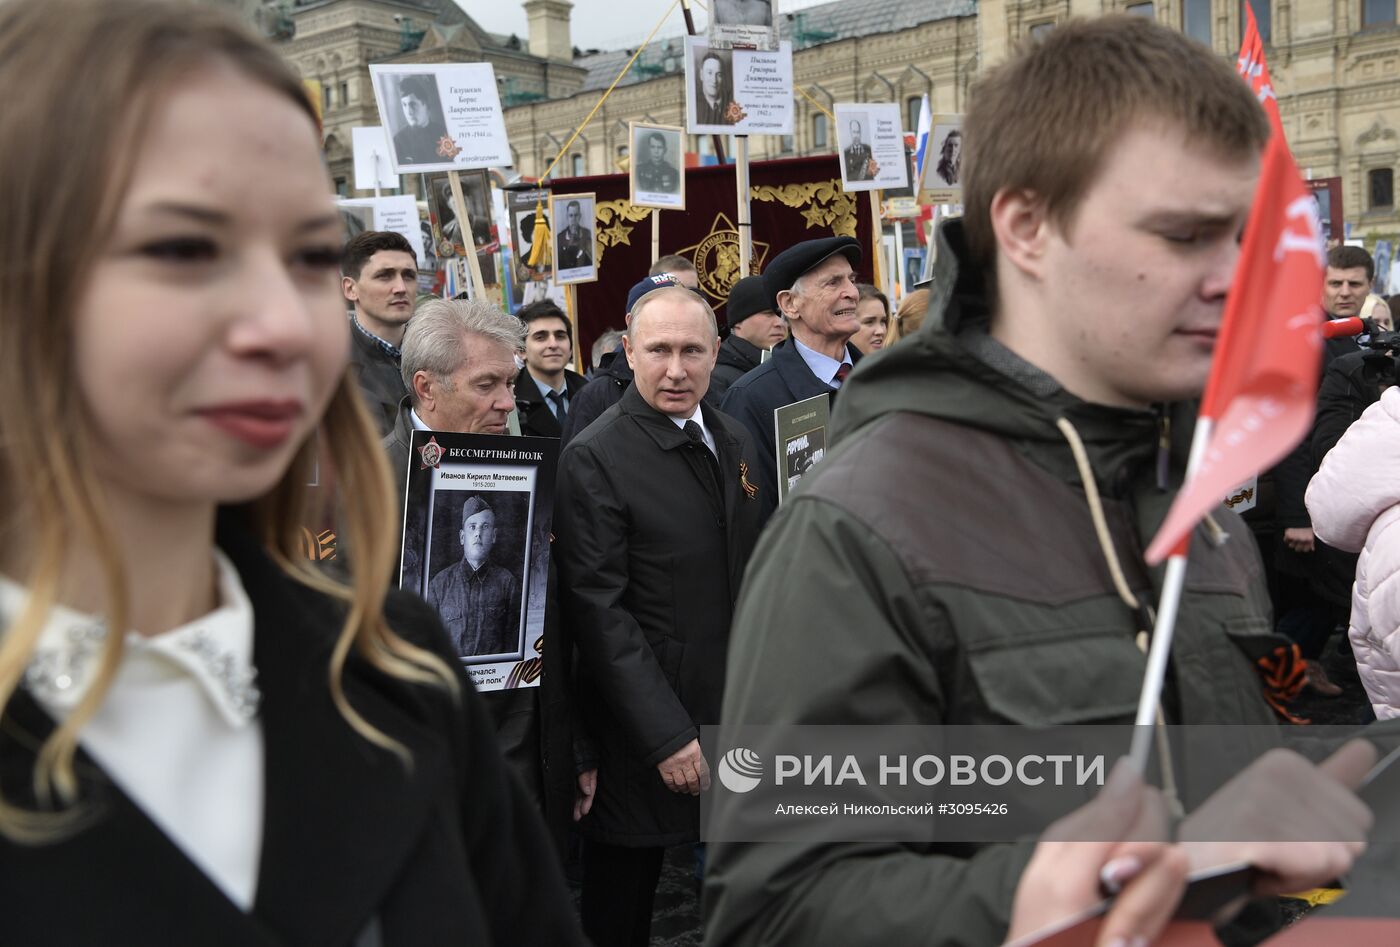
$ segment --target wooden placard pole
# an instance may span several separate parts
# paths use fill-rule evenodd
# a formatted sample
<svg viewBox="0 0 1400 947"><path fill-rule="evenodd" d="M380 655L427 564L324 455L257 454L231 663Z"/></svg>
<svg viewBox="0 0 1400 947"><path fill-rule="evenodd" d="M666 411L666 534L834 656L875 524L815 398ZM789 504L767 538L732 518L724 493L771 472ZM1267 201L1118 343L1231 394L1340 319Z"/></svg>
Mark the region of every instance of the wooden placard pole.
<svg viewBox="0 0 1400 947"><path fill-rule="evenodd" d="M484 300L488 298L477 252L475 248L474 235L468 210L461 187L459 173L455 171L448 171L449 184L455 206L456 215L459 222L473 287L472 298Z"/></svg>
<svg viewBox="0 0 1400 947"><path fill-rule="evenodd" d="M881 200L882 192L874 190L868 192L871 216L873 253L872 257L872 283L883 292L888 299L894 299L892 285L887 285L883 275L883 250L884 252L881 210Z"/></svg>
<svg viewBox="0 0 1400 947"><path fill-rule="evenodd" d="M736 136L736 154L735 175L737 191L737 227L739 236L740 258L740 274L744 277L751 275L752 245L751 210L750 202L748 137L744 135Z"/></svg>
<svg viewBox="0 0 1400 947"><path fill-rule="evenodd" d="M653 208L651 212L651 262L653 265L658 261L660 254L660 219L661 210Z"/></svg>
<svg viewBox="0 0 1400 947"><path fill-rule="evenodd" d="M574 355L574 368L580 375L584 374L583 357L581 349L579 330L579 321L577 307L576 288L575 284L567 284L563 287L565 294L565 309L571 326L572 338L572 347Z"/></svg>

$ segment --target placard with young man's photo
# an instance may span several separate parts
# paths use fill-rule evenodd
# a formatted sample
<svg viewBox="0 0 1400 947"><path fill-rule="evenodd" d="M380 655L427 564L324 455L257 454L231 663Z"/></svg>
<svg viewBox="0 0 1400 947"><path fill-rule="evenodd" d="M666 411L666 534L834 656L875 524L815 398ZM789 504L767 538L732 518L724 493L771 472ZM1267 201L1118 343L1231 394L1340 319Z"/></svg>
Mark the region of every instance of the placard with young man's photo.
<svg viewBox="0 0 1400 947"><path fill-rule="evenodd" d="M633 122L629 126L630 157L629 168L630 203L635 206L681 210L685 209L684 174L684 128Z"/></svg>
<svg viewBox="0 0 1400 947"><path fill-rule="evenodd" d="M711 0L708 35L709 44L716 49L738 47L774 51L778 48L779 38L775 6L777 0Z"/></svg>
<svg viewBox="0 0 1400 947"><path fill-rule="evenodd" d="M387 128L391 143L390 152L396 173L445 171L507 166L512 164L493 67L487 63L459 64L370 64L371 79L382 124Z"/></svg>
<svg viewBox="0 0 1400 947"><path fill-rule="evenodd" d="M784 40L775 51L736 48L724 49L712 47L702 37L685 37L686 67L687 132L698 134L791 134L793 121L793 81L791 44Z"/></svg>
<svg viewBox="0 0 1400 947"><path fill-rule="evenodd" d="M556 227L554 231L555 283L562 285L596 281L597 277L595 238L595 211L596 199L593 193L551 194L550 209Z"/></svg>
<svg viewBox="0 0 1400 947"><path fill-rule="evenodd" d="M400 566L400 586L421 595L437 611L455 650L479 692L537 685L540 678L554 483L558 451L557 439L415 431L411 443Z"/></svg>
<svg viewBox="0 0 1400 947"><path fill-rule="evenodd" d="M962 200L962 115L934 115L932 121L932 126L925 156L919 198L920 204L961 204Z"/></svg>

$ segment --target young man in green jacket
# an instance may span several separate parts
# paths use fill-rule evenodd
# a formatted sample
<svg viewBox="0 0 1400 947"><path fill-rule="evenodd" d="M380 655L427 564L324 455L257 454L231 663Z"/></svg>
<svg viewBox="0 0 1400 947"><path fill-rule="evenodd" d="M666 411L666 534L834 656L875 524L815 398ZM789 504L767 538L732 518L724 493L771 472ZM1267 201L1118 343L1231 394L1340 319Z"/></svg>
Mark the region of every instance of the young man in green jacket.
<svg viewBox="0 0 1400 947"><path fill-rule="evenodd" d="M1144 19L1119 16L1064 24L987 75L975 90L966 118L965 217L941 228L932 300L921 332L863 363L850 379L833 418L834 449L773 520L753 556L732 633L723 720L728 724L935 725L1132 723L1146 661L1137 641L1162 579L1141 557L1181 482L1196 397L1204 385L1269 129L1263 111L1229 63L1181 34ZM812 841L783 844L712 844L706 892L708 944L1001 944L1029 847ZM1197 867L1247 859L1256 867L1259 894L1298 890L1329 882L1351 863L1371 817L1350 791L1375 755L1362 744L1317 767L1286 751L1268 756L1208 800L1190 799L1177 836ZM1256 549L1233 516L1223 545L1195 535L1162 712L1173 725L1251 724L1268 739L1276 720L1257 662L1285 643L1272 634ZM1327 820L1302 845L1219 840L1269 838L1311 816ZM1095 530L1093 506L1101 508L1107 532Z"/></svg>

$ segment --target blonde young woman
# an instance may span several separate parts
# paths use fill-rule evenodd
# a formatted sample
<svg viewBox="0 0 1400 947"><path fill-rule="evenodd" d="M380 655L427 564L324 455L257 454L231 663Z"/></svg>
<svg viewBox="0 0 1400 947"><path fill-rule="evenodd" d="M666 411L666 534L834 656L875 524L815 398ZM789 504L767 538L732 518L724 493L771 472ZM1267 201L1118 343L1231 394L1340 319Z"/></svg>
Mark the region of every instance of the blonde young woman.
<svg viewBox="0 0 1400 947"><path fill-rule="evenodd" d="M553 851L496 752L491 725L426 605L385 589L393 558L389 477L373 429L344 373L349 341L336 266L341 237L313 114L299 82L272 51L207 9L140 0L0 0L0 88L24 89L0 110L0 482L4 495L0 612L0 941L18 944L581 944ZM348 588L302 566L296 540L317 432L338 476L347 541L357 551Z"/></svg>

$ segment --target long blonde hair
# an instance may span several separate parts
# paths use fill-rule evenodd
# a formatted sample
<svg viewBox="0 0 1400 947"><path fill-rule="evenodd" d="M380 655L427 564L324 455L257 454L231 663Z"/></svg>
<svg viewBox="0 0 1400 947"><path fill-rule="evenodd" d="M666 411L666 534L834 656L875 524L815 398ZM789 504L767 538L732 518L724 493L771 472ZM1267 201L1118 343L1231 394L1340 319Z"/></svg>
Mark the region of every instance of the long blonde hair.
<svg viewBox="0 0 1400 947"><path fill-rule="evenodd" d="M126 572L112 529L100 508L97 475L70 443L90 427L85 409L72 383L71 332L85 280L109 237L132 172L138 144L155 108L180 78L213 62L225 63L297 103L313 122L316 117L300 81L271 49L217 10L169 0L0 0L0 87L13 91L0 111L0 493L11 532L21 524L32 536L33 557L27 577L30 601L0 637L0 714L14 697L56 597L69 550L85 544L102 564L108 629L127 628ZM456 677L447 662L395 635L384 619L383 604L395 562L393 488L376 432L348 375L339 381L318 431L339 485L343 544L353 549L348 587L315 570L301 552L301 528L308 515L306 485L317 437L310 438L280 482L266 495L237 511L279 566L294 578L342 602L348 612L328 668L333 699L350 726L372 743L406 757L403 747L365 720L346 699L340 678L351 649L381 671L400 679L442 686L456 694ZM106 635L95 682L72 713L41 746L33 775L34 809L0 799L0 833L17 840L44 841L77 824L81 810L73 764L79 733L100 705L120 663L123 634Z"/></svg>

